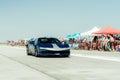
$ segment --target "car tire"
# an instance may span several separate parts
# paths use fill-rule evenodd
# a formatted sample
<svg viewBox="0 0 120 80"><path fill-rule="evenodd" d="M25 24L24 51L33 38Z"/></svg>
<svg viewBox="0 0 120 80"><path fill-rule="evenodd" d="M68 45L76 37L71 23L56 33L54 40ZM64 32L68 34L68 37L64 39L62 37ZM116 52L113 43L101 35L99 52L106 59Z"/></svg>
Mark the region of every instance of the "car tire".
<svg viewBox="0 0 120 80"><path fill-rule="evenodd" d="M66 55L63 57L70 57L70 55Z"/></svg>
<svg viewBox="0 0 120 80"><path fill-rule="evenodd" d="M39 57L38 51L39 50L35 49L35 54L34 55L35 57Z"/></svg>
<svg viewBox="0 0 120 80"><path fill-rule="evenodd" d="M26 49L27 55L31 55L28 48Z"/></svg>

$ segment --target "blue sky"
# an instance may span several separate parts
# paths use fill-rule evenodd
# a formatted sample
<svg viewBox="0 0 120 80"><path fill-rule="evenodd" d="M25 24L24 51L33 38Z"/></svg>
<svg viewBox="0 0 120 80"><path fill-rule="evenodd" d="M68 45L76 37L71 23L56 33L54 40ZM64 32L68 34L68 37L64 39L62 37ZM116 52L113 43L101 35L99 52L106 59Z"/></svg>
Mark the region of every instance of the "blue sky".
<svg viewBox="0 0 120 80"><path fill-rule="evenodd" d="M0 0L0 41L13 40L17 40L17 39L33 37L46 36L59 36L64 37L70 34L82 32L89 30L95 26L102 28L110 25L120 30L120 0Z"/></svg>

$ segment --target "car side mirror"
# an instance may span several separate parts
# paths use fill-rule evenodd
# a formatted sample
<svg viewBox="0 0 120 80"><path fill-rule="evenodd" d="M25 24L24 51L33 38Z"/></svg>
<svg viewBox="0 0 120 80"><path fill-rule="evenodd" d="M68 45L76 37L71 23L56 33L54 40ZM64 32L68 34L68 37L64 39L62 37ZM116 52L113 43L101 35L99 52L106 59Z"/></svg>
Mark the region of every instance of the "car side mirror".
<svg viewBox="0 0 120 80"><path fill-rule="evenodd" d="M34 45L34 41L31 41L30 44Z"/></svg>

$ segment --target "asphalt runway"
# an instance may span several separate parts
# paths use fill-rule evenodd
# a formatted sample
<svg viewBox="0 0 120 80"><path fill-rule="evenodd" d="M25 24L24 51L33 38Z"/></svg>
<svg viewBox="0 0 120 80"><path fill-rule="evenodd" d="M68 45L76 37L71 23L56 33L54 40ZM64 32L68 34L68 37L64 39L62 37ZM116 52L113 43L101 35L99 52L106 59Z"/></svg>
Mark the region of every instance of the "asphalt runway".
<svg viewBox="0 0 120 80"><path fill-rule="evenodd" d="M18 47L4 46L0 46L0 80L120 80L120 53L118 52L105 52L93 51L75 50L71 50L71 55L69 58L61 57L41 57L27 56L26 53L26 49L23 47Z"/></svg>

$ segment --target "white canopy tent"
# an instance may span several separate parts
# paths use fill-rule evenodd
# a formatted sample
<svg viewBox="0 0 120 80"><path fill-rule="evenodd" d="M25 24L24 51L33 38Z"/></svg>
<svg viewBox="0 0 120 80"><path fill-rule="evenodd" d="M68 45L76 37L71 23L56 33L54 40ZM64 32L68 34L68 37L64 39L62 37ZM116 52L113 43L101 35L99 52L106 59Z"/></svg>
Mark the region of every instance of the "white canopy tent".
<svg viewBox="0 0 120 80"><path fill-rule="evenodd" d="M98 31L101 29L97 27L93 27L92 29L86 32L81 33L81 36L93 36L97 34L92 34L93 32Z"/></svg>

